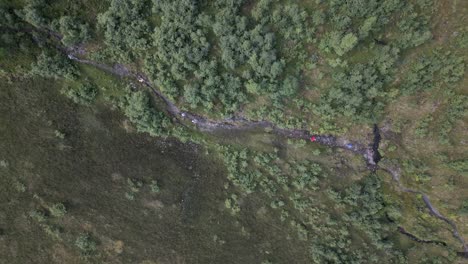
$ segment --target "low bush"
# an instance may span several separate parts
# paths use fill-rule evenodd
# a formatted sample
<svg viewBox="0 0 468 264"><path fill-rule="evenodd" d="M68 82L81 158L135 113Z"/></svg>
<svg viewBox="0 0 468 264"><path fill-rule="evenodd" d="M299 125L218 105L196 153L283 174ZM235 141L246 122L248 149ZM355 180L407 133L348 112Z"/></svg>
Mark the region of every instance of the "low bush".
<svg viewBox="0 0 468 264"><path fill-rule="evenodd" d="M79 83L77 87L67 85L63 88L61 92L77 104L88 105L95 101L95 99L98 93L98 89L97 88L93 83L89 82Z"/></svg>
<svg viewBox="0 0 468 264"><path fill-rule="evenodd" d="M78 237L75 241L75 245L80 251L83 255L90 255L95 252L97 248L97 244L89 234L85 233L78 236Z"/></svg>

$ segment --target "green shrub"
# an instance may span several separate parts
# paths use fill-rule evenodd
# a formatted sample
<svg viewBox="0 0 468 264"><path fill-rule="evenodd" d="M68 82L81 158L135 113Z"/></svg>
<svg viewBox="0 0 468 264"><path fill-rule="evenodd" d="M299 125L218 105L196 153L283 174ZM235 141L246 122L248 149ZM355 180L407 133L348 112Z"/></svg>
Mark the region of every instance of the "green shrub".
<svg viewBox="0 0 468 264"><path fill-rule="evenodd" d="M151 106L150 102L150 98L147 93L142 91L132 92L127 95L125 99L124 107L124 111L125 115L129 118L131 122L135 124L138 131L142 132L146 132L153 136L168 136L169 134L168 129L170 125L170 120L162 112L158 111Z"/></svg>
<svg viewBox="0 0 468 264"><path fill-rule="evenodd" d="M62 231L59 227L52 225L48 225L46 224L42 226L47 235L48 235L54 239L59 240L61 235Z"/></svg>
<svg viewBox="0 0 468 264"><path fill-rule="evenodd" d="M59 218L63 217L67 212L66 207L61 203L55 203L57 204L53 204L50 208L49 206L49 210L52 216Z"/></svg>
<svg viewBox="0 0 468 264"><path fill-rule="evenodd" d="M22 10L16 10L16 14L28 23L36 27L43 28L41 27L46 27L49 23L49 21L44 14L47 3L45 0L29 0Z"/></svg>
<svg viewBox="0 0 468 264"><path fill-rule="evenodd" d="M40 223L42 223L46 221L47 219L46 214L45 216L44 212L38 210L34 210L29 213L29 215L30 217Z"/></svg>
<svg viewBox="0 0 468 264"><path fill-rule="evenodd" d="M421 56L416 62L412 64L405 77L402 87L403 92L406 94L411 94L418 91L425 90L429 90L445 85L451 86L461 80L465 71L465 64L462 58L449 52L443 53L439 50L435 50L429 54Z"/></svg>
<svg viewBox="0 0 468 264"><path fill-rule="evenodd" d="M282 201L273 201L270 203L270 207L274 209L276 209L280 207L282 207L286 204Z"/></svg>
<svg viewBox="0 0 468 264"><path fill-rule="evenodd" d="M139 191L143 186L143 182L139 180L127 178L127 184L129 187L131 191L131 192L135 193L139 192Z"/></svg>
<svg viewBox="0 0 468 264"><path fill-rule="evenodd" d="M466 160L460 160L452 161L447 164L449 168L450 168L460 173L467 173L468 171L468 159L464 159Z"/></svg>
<svg viewBox="0 0 468 264"><path fill-rule="evenodd" d="M56 138L57 137L59 139L63 139L65 138L65 134L61 132L58 130L54 130L54 134Z"/></svg>
<svg viewBox="0 0 468 264"><path fill-rule="evenodd" d="M432 115L430 115L421 120L415 130L415 135L421 138L426 137L428 134L428 128L431 121L432 123L433 119Z"/></svg>
<svg viewBox="0 0 468 264"><path fill-rule="evenodd" d="M80 251L83 255L90 255L95 252L97 248L97 244L96 243L89 234L85 233L86 234L81 234L75 241L75 245Z"/></svg>
<svg viewBox="0 0 468 264"><path fill-rule="evenodd" d="M26 186L21 182L15 179L14 178L13 185L14 189L18 192L20 193L24 193L26 190Z"/></svg>
<svg viewBox="0 0 468 264"><path fill-rule="evenodd" d="M150 189L152 193L159 193L160 191L160 187L157 181L156 180L152 180L150 184Z"/></svg>
<svg viewBox="0 0 468 264"><path fill-rule="evenodd" d="M390 220L391 219L393 221L399 221L402 217L401 211L397 208L392 206L393 207L387 207L386 209L386 213Z"/></svg>
<svg viewBox="0 0 468 264"><path fill-rule="evenodd" d="M97 19L99 29L103 31L106 44L112 50L111 54L118 59L125 59L126 54L130 54L130 58L134 57L136 51L146 50L151 46L149 38L151 30L148 22L145 18L150 14L150 8L148 8L147 1L133 0L119 1L121 0L110 0L110 5L107 11L98 15Z"/></svg>
<svg viewBox="0 0 468 264"><path fill-rule="evenodd" d="M367 64L358 64L350 68L343 71L337 71L333 75L334 85L322 96L320 105L315 110L324 116L340 114L351 118L355 120L369 120L377 112L382 108L382 104L377 102L377 98L381 95L386 80L379 70L373 63Z"/></svg>
<svg viewBox="0 0 468 264"><path fill-rule="evenodd" d="M232 193L231 197L226 199L225 202L225 206L227 209L231 209L232 214L236 214L240 212L240 209L237 198L237 195L233 194Z"/></svg>
<svg viewBox="0 0 468 264"><path fill-rule="evenodd" d="M63 78L74 80L78 77L79 73L77 68L65 57L59 54L53 54L49 52L42 52L37 58L36 62L32 64L30 74L39 76L47 78L52 78L56 79Z"/></svg>
<svg viewBox="0 0 468 264"><path fill-rule="evenodd" d="M468 199L464 200L458 212L463 215L468 215Z"/></svg>
<svg viewBox="0 0 468 264"><path fill-rule="evenodd" d="M125 198L130 201L134 201L135 199L135 193L133 192L125 192Z"/></svg>
<svg viewBox="0 0 468 264"><path fill-rule="evenodd" d="M65 86L62 90L61 92L77 104L88 105L94 102L98 93L98 89L97 88L93 83L87 81L83 83L79 83L77 87L71 86Z"/></svg>
<svg viewBox="0 0 468 264"><path fill-rule="evenodd" d="M431 39L432 35L429 24L429 17L419 14L411 7L413 6L408 6L403 14L397 24L401 34L399 34L398 43L401 48L409 48L418 46L422 44Z"/></svg>
<svg viewBox="0 0 468 264"><path fill-rule="evenodd" d="M304 241L308 240L308 237L309 233L305 226L306 225L304 225L293 220L290 222L291 226L292 226L296 229L298 236L299 239Z"/></svg>
<svg viewBox="0 0 468 264"><path fill-rule="evenodd" d="M66 46L70 46L82 43L90 39L90 30L88 25L80 22L77 18L68 16L62 16L60 19L53 22L53 27L57 29L61 33L63 37L61 42Z"/></svg>

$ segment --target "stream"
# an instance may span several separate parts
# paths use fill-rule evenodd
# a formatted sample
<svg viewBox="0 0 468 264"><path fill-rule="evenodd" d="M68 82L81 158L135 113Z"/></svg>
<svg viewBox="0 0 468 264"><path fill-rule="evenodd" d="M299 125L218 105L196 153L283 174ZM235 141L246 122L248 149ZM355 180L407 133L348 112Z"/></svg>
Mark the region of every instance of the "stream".
<svg viewBox="0 0 468 264"><path fill-rule="evenodd" d="M299 139L310 140L312 134L307 130L281 128L269 121L257 121L234 117L221 120L212 120L196 114L182 111L170 100L151 84L147 77L141 73L133 73L124 66L119 64L113 67L89 60L77 58L73 53L68 53L68 58L77 62L87 64L121 77L129 77L135 79L140 83L148 88L160 99L165 103L167 113L173 118L181 123L185 121L191 123L201 131L208 132L213 132L221 130L245 130L259 128L270 128L272 132L278 135L290 138ZM342 148L360 155L365 159L370 170L375 171L377 168L377 164L381 157L378 151L378 147L380 140L379 128L374 124L374 142L368 146L358 142L353 142L343 138L339 138L328 135L320 135L314 134L317 143L331 147Z"/></svg>
<svg viewBox="0 0 468 264"><path fill-rule="evenodd" d="M421 239L411 233L410 233L403 228L404 227L399 226L398 229L398 230L400 233L405 235L410 238L410 239L419 243L431 243L440 245L444 246L448 246L447 245L445 242L432 240L427 240Z"/></svg>
<svg viewBox="0 0 468 264"><path fill-rule="evenodd" d="M196 114L182 111L172 102L157 89L153 86L145 75L141 73L133 73L124 66L119 64L113 67L89 60L77 58L73 53L66 54L70 59L78 62L94 66L105 71L121 77L129 77L135 79L140 83L148 88L160 99L165 103L167 113L180 122L190 122L196 126L200 131L211 132L219 130L245 130L257 128L270 128L272 132L278 135L290 138L309 140L312 134L306 130L282 128L268 121L256 121L243 118L231 118L220 120L212 120ZM415 194L420 194L431 215L445 222L451 226L453 235L461 244L463 248L463 252L459 252L459 255L468 258L468 248L455 223L440 213L432 204L428 196L420 191L410 189L403 186L400 180L399 168L386 168L378 165L381 158L379 151L379 146L381 138L379 127L374 123L373 132L374 139L371 144L366 145L359 142L353 142L344 138L340 138L329 135L320 135L314 134L317 143L331 147L335 147L347 150L360 155L365 159L369 170L374 172L380 169L391 174L393 179L399 187L400 191ZM423 243L445 243L439 242L421 240L405 230L402 227L399 232L410 237L415 241Z"/></svg>
<svg viewBox="0 0 468 264"><path fill-rule="evenodd" d="M464 239L460 234L456 225L454 222L443 215L434 207L430 201L429 197L424 193L420 191L411 189L403 186L400 180L400 169L397 167L388 166L386 167L380 167L380 169L389 173L397 184L399 190L403 192L410 193L421 196L421 198L428 209L431 215L445 222L451 226L453 236L462 244L463 250L462 254L466 258L468 258L468 247Z"/></svg>
<svg viewBox="0 0 468 264"><path fill-rule="evenodd" d="M190 122L201 131L212 132L219 130L245 130L257 128L270 128L272 132L278 135L290 138L309 140L311 136L315 136L316 140L315 142L326 146L339 148L347 150L362 156L366 162L368 169L374 172L380 169L389 173L397 184L400 191L420 195L431 215L447 223L451 227L453 236L461 243L464 252L458 252L458 255L468 259L468 248L455 223L440 213L432 204L428 196L421 191L410 189L402 185L400 178L400 168L397 166L382 166L378 164L381 159L381 155L379 152L379 146L381 138L379 127L374 123L373 132L374 137L372 143L366 145L359 142L355 142L342 138L336 137L329 135L313 135L307 130L281 128L271 122L260 120L258 121L235 117L221 120L212 120L196 114L182 111L170 100L155 87L151 83L144 74L130 71L126 66L119 64L111 66L94 61L77 57L86 53L85 49L80 49L75 47L69 48L56 44L55 48L64 54L71 60L84 64L91 65L106 72L122 77L128 77L133 79L150 89L155 96L162 100L165 104L167 113L177 121L183 124ZM60 41L63 36L49 29L26 28L28 29L9 29L7 30L26 31L34 31L48 36ZM399 232L409 237L416 242L427 243L443 243L445 242L421 240L401 227L399 227ZM42 41L32 37L34 41L38 42Z"/></svg>

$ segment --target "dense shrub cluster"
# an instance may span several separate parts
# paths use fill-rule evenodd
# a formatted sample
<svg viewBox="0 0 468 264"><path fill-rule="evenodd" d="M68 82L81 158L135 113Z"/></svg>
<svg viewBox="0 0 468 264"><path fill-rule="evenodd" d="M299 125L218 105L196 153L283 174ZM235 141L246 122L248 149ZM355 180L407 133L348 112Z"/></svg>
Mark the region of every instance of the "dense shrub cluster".
<svg viewBox="0 0 468 264"><path fill-rule="evenodd" d="M52 30L60 36L64 45L66 46L70 46L90 40L90 26L77 17L67 15L57 18L52 17L50 13L51 8L51 4L44 0L28 0L22 10L16 10L15 14L21 18L26 22L42 31L48 31ZM11 13L7 18L11 21Z"/></svg>
<svg viewBox="0 0 468 264"><path fill-rule="evenodd" d="M376 175L370 174L362 182L358 182L347 188L344 192L340 193L329 191L329 197L333 200L345 208L345 212L341 214L339 221L344 221L341 224L330 219L325 225L330 227L328 236L317 236L313 239L311 248L313 260L317 263L325 263L329 262L338 263L378 263L382 257L379 253L384 255L386 259L391 259L396 262L401 263L408 263L402 252L394 248L394 244L385 237L393 232L387 228L393 224L388 219L392 216L393 221L398 219L399 211L394 207L386 204L384 200L381 188L381 181ZM353 237L365 237L369 242L368 246L372 246L373 250L353 249Z"/></svg>
<svg viewBox="0 0 468 264"><path fill-rule="evenodd" d="M92 254L96 251L97 247L97 244L95 240L88 233L84 233L84 234L79 235L75 241L75 246L81 251L79 252L85 256L88 256Z"/></svg>
<svg viewBox="0 0 468 264"><path fill-rule="evenodd" d="M0 21L0 26L14 28L16 23L17 23L16 15L11 12L12 11L5 8L0 7L0 17L4 18L1 20Z"/></svg>
<svg viewBox="0 0 468 264"><path fill-rule="evenodd" d="M52 28L61 33L62 35L62 43L66 46L72 46L84 42L88 41L90 38L90 29L88 24L80 22L77 18L68 16L62 16L61 18L52 22Z"/></svg>
<svg viewBox="0 0 468 264"><path fill-rule="evenodd" d="M383 86L385 81L375 66L371 64L364 65L359 63L355 67L344 72L339 72L333 75L334 84L327 93L322 97L323 103L320 109L324 115L340 113L339 114L354 118L370 118L372 114L376 112L374 107L378 107L377 101L377 97L381 96Z"/></svg>
<svg viewBox="0 0 468 264"><path fill-rule="evenodd" d="M142 132L146 132L154 136L168 136L169 132L170 120L161 112L152 107L150 103L150 97L146 92L140 91L138 92L134 92L127 95L123 104L123 109L125 114L129 119L133 123L134 123L138 131Z"/></svg>
<svg viewBox="0 0 468 264"><path fill-rule="evenodd" d="M463 159L465 160L460 160L452 161L447 164L450 168L456 171L461 174L462 173L467 173L468 171L468 159Z"/></svg>
<svg viewBox="0 0 468 264"><path fill-rule="evenodd" d="M337 0L329 2L330 8L328 11L331 19L328 22L332 24L331 30L326 33L324 38L320 42L320 48L326 52L330 52L334 51L338 56L342 56L353 49L357 45L359 41L365 39L373 32L378 32L382 27L388 23L395 12L400 10L405 6L404 1L398 0L390 0L380 1L374 0L360 1L356 0L350 1L342 1Z"/></svg>
<svg viewBox="0 0 468 264"><path fill-rule="evenodd" d="M406 263L406 259L387 238L391 231L392 221L398 221L401 217L399 209L385 201L382 193L381 180L374 174L370 175L339 192L329 187L325 187L324 182L328 174L320 164L305 160L300 161L280 159L275 153L260 153L244 149L238 150L231 147L220 147L224 161L228 169L229 180L240 189L225 200L225 206L235 214L243 210L243 206L237 202L242 198L245 204L249 196L266 196L265 201L270 204L272 210L277 211L281 222L287 223L292 232L296 233L298 239L308 243L310 258L315 263L377 263L382 256L400 263ZM356 239L368 240L367 249L353 247ZM322 204L327 202L327 198L335 205L326 209Z"/></svg>
<svg viewBox="0 0 468 264"><path fill-rule="evenodd" d="M150 28L147 19L149 12L146 1L132 0L121 1L119 0L114 0L110 2L109 9L98 16L98 27L102 29L106 44L110 47L110 51L114 57L123 60L129 61L134 58L135 53L147 49L150 45L149 40Z"/></svg>
<svg viewBox="0 0 468 264"><path fill-rule="evenodd" d="M95 99L98 93L98 90L94 83L87 81L80 83L75 86L65 86L63 90L62 89L62 93L68 97L74 102L79 104L88 105L92 103Z"/></svg>
<svg viewBox="0 0 468 264"><path fill-rule="evenodd" d="M407 74L406 74L402 89L405 94L411 94L420 91L429 90L442 85L452 85L457 82L463 77L465 70L465 64L463 58L455 55L450 52L446 52L436 51L429 53L431 54L424 55L418 58L417 61L412 64Z"/></svg>
<svg viewBox="0 0 468 264"><path fill-rule="evenodd" d="M451 94L451 98L448 104L448 110L447 108L439 128L439 143L446 144L450 143L449 138L449 134L456 122L461 119L467 115L468 103L468 96L464 95L458 95L452 92Z"/></svg>
<svg viewBox="0 0 468 264"><path fill-rule="evenodd" d="M394 75L402 52L425 43L432 38L429 26L431 1L365 0L317 2L310 7L299 3L284 3L278 0L261 0L247 3L243 0L226 1L220 0L208 2L192 0L173 1L165 0L140 1L132 0L111 0L106 11L99 14L95 33L103 35L107 47L96 53L121 62L144 62L143 67L150 79L171 99L185 107L203 111L207 114L232 115L257 98L262 98L263 104L252 105L246 114L251 118L269 119L285 127L299 126L306 122L307 118L299 115L284 115L285 111L295 111L299 108L318 113L325 121L320 129L333 129L332 121L344 116L349 120L373 121L387 103L389 86L395 80ZM25 21L37 27L56 29L63 37L61 42L69 46L88 41L91 29L81 18L66 14L57 19L46 16L51 5L42 0L30 0L23 9L16 12ZM411 67L400 89L405 93L431 87L431 81L440 75L446 84L459 81L464 71L464 65L459 59L440 60L440 56L436 60L431 57L422 59ZM317 89L306 85L316 86L325 77L328 81L321 85L319 103L304 102L291 105L291 99L299 102L304 88ZM319 69L319 79L313 81L309 69ZM333 68L331 75L327 67Z"/></svg>
<svg viewBox="0 0 468 264"><path fill-rule="evenodd" d="M42 52L37 58L36 62L32 64L30 73L34 75L38 75L42 77L49 78L54 78L56 79L61 78L65 78L71 80L75 80L79 76L79 72L75 65L74 65L65 57L62 54L46 52Z"/></svg>
<svg viewBox="0 0 468 264"><path fill-rule="evenodd" d="M46 27L50 24L50 19L45 16L47 6L47 2L44 0L28 0L25 5L23 9L14 12L25 21L30 24L36 27L41 28Z"/></svg>

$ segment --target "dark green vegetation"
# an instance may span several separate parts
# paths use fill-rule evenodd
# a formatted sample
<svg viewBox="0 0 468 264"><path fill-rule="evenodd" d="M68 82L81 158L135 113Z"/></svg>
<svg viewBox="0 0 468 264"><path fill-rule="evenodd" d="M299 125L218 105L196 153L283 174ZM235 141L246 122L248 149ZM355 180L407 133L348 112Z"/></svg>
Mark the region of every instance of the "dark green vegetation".
<svg viewBox="0 0 468 264"><path fill-rule="evenodd" d="M436 210L456 224L461 237L468 238L468 149L466 139L467 106L468 2L433 0L334 0L328 1L248 0L145 0L77 1L9 0L0 2L0 263L421 263L463 263L463 248L450 225L430 213L421 195L401 191L398 184L427 194ZM371 172L358 154L276 134L270 128L236 129L232 117L271 122L281 128L300 129L371 145L373 123L380 127L382 139L378 148L382 158L376 171ZM147 81L177 107L216 125L201 130L189 121L175 116L167 102L141 83Z"/></svg>

